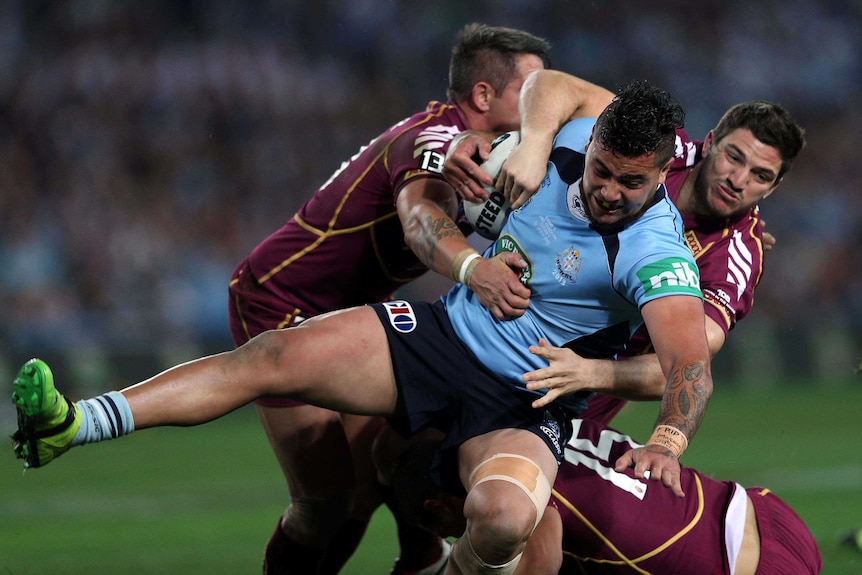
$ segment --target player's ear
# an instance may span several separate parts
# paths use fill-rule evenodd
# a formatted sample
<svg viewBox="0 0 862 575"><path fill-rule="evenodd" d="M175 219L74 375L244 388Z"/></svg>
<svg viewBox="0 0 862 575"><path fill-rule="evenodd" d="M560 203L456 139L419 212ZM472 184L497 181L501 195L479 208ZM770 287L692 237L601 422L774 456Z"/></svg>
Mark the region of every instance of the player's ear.
<svg viewBox="0 0 862 575"><path fill-rule="evenodd" d="M703 157L707 156L714 142L714 136L715 138L714 130L710 130L704 139L703 143L702 152Z"/></svg>
<svg viewBox="0 0 862 575"><path fill-rule="evenodd" d="M486 82L478 82L473 87L471 94L471 100L475 108L481 112L487 112L490 107L490 102L495 93L492 87Z"/></svg>

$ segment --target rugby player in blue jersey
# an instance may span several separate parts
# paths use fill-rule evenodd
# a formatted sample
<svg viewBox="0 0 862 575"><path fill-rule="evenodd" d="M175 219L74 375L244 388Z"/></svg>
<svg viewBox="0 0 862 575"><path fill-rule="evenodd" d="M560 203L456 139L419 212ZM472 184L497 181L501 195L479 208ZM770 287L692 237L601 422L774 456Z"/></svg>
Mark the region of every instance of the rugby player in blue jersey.
<svg viewBox="0 0 862 575"><path fill-rule="evenodd" d="M615 462L618 469L634 467L634 476L661 482L681 498L679 458L702 421L713 388L696 263L682 238L682 222L662 185L672 160L676 128L682 127L683 111L668 93L639 82L628 85L594 122L580 120L566 125L555 141L549 172L541 189L526 205L513 212L496 243L483 255L465 253L457 274L466 280L435 303L389 302L323 314L291 329L266 331L235 350L182 364L126 389L72 404L55 389L49 367L37 359L27 363L17 375L13 397L20 418L14 451L32 466L44 465L74 446L122 436L136 429L167 425L186 426L204 423L262 397L287 397L343 412L386 416L395 428L409 434L430 426L446 431L445 449L457 450L457 474L466 493L464 535L454 544L447 573L513 573L527 539L544 512L570 430L569 424L582 405L581 397L561 398L540 410L530 404L543 392L527 391L520 375L537 368L542 360L527 350L538 339L596 357L612 357L642 323L647 325L668 383L654 431L646 445L626 452ZM504 257L516 250L527 262L520 279L531 291L531 305L521 317L503 322L482 306L467 285L472 271L483 259Z"/></svg>

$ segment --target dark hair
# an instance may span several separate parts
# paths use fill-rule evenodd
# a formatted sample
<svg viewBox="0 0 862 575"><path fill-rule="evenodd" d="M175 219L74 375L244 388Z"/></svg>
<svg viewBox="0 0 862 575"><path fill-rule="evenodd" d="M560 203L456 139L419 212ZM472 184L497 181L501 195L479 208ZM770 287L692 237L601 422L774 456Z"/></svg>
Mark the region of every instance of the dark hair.
<svg viewBox="0 0 862 575"><path fill-rule="evenodd" d="M546 40L520 30L503 27L493 27L472 22L460 31L450 58L448 98L457 101L467 97L477 82L486 81L499 93L516 77L516 60L519 55L534 54L542 59L546 67L550 66L548 54L551 45Z"/></svg>
<svg viewBox="0 0 862 575"><path fill-rule="evenodd" d="M792 118L787 110L777 104L765 101L751 101L738 104L730 108L723 116L714 130L714 138L716 143L735 130L741 128L750 130L756 139L769 146L776 148L782 157L782 165L776 181L782 177L792 166L793 161L805 144L805 132Z"/></svg>
<svg viewBox="0 0 862 575"><path fill-rule="evenodd" d="M651 86L645 81L634 81L622 89L598 118L595 126L596 140L604 148L620 156L632 158L655 153L658 166L666 163L673 155L677 129L684 126L685 115L681 106L668 92Z"/></svg>

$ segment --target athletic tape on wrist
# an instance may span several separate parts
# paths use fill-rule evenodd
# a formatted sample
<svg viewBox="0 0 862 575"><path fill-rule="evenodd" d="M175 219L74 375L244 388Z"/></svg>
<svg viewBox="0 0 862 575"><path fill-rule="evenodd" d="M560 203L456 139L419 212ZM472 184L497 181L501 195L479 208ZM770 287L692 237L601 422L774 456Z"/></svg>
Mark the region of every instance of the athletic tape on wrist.
<svg viewBox="0 0 862 575"><path fill-rule="evenodd" d="M453 259L451 274L454 281L459 282L461 269L464 262L471 254L475 254L478 253L474 250L469 248L458 253Z"/></svg>
<svg viewBox="0 0 862 575"><path fill-rule="evenodd" d="M660 425L656 427L646 445L655 444L666 448L673 452L678 459L687 448L688 444L688 439L682 431L674 427L667 425Z"/></svg>
<svg viewBox="0 0 862 575"><path fill-rule="evenodd" d="M473 252L466 256L460 266L455 278L457 282L466 285L468 285L469 280L475 267L480 262L476 261L482 257L479 253ZM474 262L476 263L471 267Z"/></svg>

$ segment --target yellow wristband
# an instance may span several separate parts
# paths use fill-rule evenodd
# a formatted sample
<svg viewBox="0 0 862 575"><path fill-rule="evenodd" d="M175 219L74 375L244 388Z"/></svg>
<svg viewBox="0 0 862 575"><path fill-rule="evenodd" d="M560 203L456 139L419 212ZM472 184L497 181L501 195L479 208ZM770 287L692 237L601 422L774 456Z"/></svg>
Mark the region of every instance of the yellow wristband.
<svg viewBox="0 0 862 575"><path fill-rule="evenodd" d="M687 448L688 444L688 439L682 431L674 427L667 425L657 425L646 445L652 444L661 446L666 448L673 452L678 459Z"/></svg>

